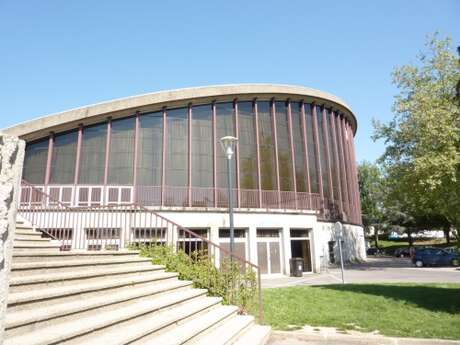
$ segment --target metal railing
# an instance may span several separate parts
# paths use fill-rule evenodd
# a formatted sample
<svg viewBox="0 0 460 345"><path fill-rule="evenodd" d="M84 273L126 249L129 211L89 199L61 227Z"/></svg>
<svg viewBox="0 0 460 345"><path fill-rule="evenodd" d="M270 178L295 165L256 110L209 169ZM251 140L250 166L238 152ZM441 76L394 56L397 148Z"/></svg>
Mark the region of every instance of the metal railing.
<svg viewBox="0 0 460 345"><path fill-rule="evenodd" d="M64 205L77 207L84 206L137 204L142 206L166 209L175 208L204 208L208 209L228 207L228 192L226 188L172 187L166 187L162 190L159 186L114 186L90 185L86 186L62 185L33 185ZM300 210L315 211L320 220L329 221L341 221L359 224L361 221L353 206L344 201L321 198L320 194L303 192L264 190L232 189L235 208L244 209L260 209L294 211ZM26 203L34 197L23 187L23 196L22 200Z"/></svg>
<svg viewBox="0 0 460 345"><path fill-rule="evenodd" d="M61 250L117 250L124 248L163 244L172 246L173 250L181 250L190 255L199 252L205 252L216 267L221 267L224 257L230 258L232 265L238 265L239 270L243 272L250 270L256 273L257 281L257 307L260 321L263 321L263 314L261 288L261 274L259 266L252 263L211 241L207 237L199 235L192 231L139 204L81 206L71 207L48 194L42 188L37 188L24 180L22 186L21 199L18 210L19 215L28 221L45 236L61 242ZM232 287L237 287L248 282L237 281L232 283Z"/></svg>

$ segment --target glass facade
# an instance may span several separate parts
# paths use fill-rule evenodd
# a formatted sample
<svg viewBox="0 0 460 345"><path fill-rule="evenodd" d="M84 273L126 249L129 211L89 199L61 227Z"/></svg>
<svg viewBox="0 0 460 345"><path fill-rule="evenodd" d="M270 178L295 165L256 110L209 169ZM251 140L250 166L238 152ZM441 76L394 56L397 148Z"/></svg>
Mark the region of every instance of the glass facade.
<svg viewBox="0 0 460 345"><path fill-rule="evenodd" d="M78 135L77 130L72 132L66 133L55 136L53 142L53 149L51 165L50 183L63 184L69 184L74 183L76 154Z"/></svg>
<svg viewBox="0 0 460 345"><path fill-rule="evenodd" d="M293 180L292 163L290 141L290 135L288 129L288 114L286 104L285 102L279 101L275 102L276 122L276 133L278 149L279 178L280 182L280 191L293 191Z"/></svg>
<svg viewBox="0 0 460 345"><path fill-rule="evenodd" d="M111 137L109 149L108 183L109 184L127 185L133 183L134 143L135 121L135 117L128 118L114 121L111 124Z"/></svg>
<svg viewBox="0 0 460 345"><path fill-rule="evenodd" d="M316 143L314 131L312 112L312 108L310 104L305 104L304 107L306 132L307 140L308 155L309 169L310 183L311 193L320 193L319 189L319 178L317 160L320 157L317 157Z"/></svg>
<svg viewBox="0 0 460 345"><path fill-rule="evenodd" d="M273 120L270 101L263 101L258 103L258 116L259 138L260 163L261 177L261 186L262 190L278 190L276 172L275 150L273 128Z"/></svg>
<svg viewBox="0 0 460 345"><path fill-rule="evenodd" d="M23 174L23 179L31 183L38 184L43 184L45 180L46 169L48 153L49 140L45 139L33 143L27 144L25 151Z"/></svg>
<svg viewBox="0 0 460 345"><path fill-rule="evenodd" d="M238 144L240 163L239 170L240 168L240 188L245 189L254 190L258 188L257 179L258 179L257 172L257 155L255 131L255 119L252 102L242 102L238 104L239 128L239 139Z"/></svg>
<svg viewBox="0 0 460 345"><path fill-rule="evenodd" d="M167 110L166 139L166 150L165 164L167 173L165 175L166 186L184 187L188 185L188 152L189 148L188 131L188 108L179 108L181 109Z"/></svg>
<svg viewBox="0 0 460 345"><path fill-rule="evenodd" d="M230 103L218 103L215 105L216 109L216 164L217 186L219 188L227 188L228 184L227 167L227 160L220 146L219 139L225 136L236 136L235 129L235 117L233 103L229 102ZM236 160L232 158L231 165L232 187L236 189Z"/></svg>
<svg viewBox="0 0 460 345"><path fill-rule="evenodd" d="M105 165L107 138L107 130L108 126L106 122L98 125L87 127L83 129L83 138L82 142L79 172L79 184L104 184Z"/></svg>
<svg viewBox="0 0 460 345"><path fill-rule="evenodd" d="M163 111L145 114L140 116L139 119L138 157L137 168L137 183L141 186L160 186L161 184L163 149Z"/></svg>
<svg viewBox="0 0 460 345"><path fill-rule="evenodd" d="M331 189L329 185L329 176L328 157L326 137L324 134L324 127L327 123L324 121L323 110L320 106L316 106L316 112L318 139L321 169L321 177L323 189L323 193L324 197L331 198L331 192L330 194Z"/></svg>
<svg viewBox="0 0 460 345"><path fill-rule="evenodd" d="M300 107L301 107L300 103L296 102L291 102L291 111L292 133L292 138L294 150L295 173L296 183L296 188L297 192L308 192L307 188L306 159L306 155L304 143L304 136L302 116Z"/></svg>
<svg viewBox="0 0 460 345"><path fill-rule="evenodd" d="M201 104L143 113L88 126L75 130L54 135L51 141L47 138L27 144L25 156L23 178L28 182L39 185L73 185L76 180L78 185L103 186L133 186L138 189L135 201L152 205L203 207L226 207L228 203L226 191L227 183L227 161L218 142L221 137L229 135L238 137L236 153L231 161L234 206L244 208L313 208L323 212L325 208L334 209L334 216L351 221L359 204L353 157L353 136L351 125L343 114L318 105L283 99L261 100L232 101ZM296 202L294 190L302 194L302 201Z"/></svg>
<svg viewBox="0 0 460 345"><path fill-rule="evenodd" d="M192 184L193 187L213 187L213 142L212 119L212 105L193 106L192 115L192 141L191 154L192 164L191 162Z"/></svg>

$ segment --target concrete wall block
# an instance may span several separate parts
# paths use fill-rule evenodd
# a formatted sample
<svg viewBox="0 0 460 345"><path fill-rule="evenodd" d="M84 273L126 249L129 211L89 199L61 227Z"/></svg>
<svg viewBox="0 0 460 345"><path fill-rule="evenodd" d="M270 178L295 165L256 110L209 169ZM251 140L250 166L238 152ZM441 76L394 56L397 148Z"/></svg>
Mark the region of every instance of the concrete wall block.
<svg viewBox="0 0 460 345"><path fill-rule="evenodd" d="M0 133L0 261L0 339L0 343L3 343L4 319L6 310L9 282L13 245L13 241L16 223L16 214L19 197L20 185L24 156L25 142L15 137Z"/></svg>

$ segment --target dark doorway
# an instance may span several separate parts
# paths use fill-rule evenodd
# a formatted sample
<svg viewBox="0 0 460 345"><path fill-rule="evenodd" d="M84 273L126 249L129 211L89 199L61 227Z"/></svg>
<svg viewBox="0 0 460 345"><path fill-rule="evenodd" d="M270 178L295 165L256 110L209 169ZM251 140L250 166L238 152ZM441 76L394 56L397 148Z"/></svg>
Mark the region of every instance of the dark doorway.
<svg viewBox="0 0 460 345"><path fill-rule="evenodd" d="M291 240L291 257L293 258L295 257L299 257L303 258L304 266L303 272L312 272L311 254L310 245L310 240L306 239L303 239L299 240Z"/></svg>

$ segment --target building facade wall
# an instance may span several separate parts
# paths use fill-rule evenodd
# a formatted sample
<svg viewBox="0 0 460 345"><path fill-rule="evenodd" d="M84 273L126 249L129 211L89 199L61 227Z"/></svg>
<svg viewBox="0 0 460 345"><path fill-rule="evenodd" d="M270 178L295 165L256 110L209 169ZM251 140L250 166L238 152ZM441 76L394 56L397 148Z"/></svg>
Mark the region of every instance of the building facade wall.
<svg viewBox="0 0 460 345"><path fill-rule="evenodd" d="M235 227L238 231L237 248L246 259L261 266L266 274L289 274L289 260L294 253L301 253L310 272L321 272L338 259L337 244L332 224L337 220L345 224L344 252L346 261L362 261L365 255L353 138L357 127L356 119L348 106L334 96L301 87L264 85L239 85L181 90L139 96L78 109L32 121L29 125L22 124L7 130L27 140L23 177L28 182L68 206L83 207L106 205L135 204L148 207L181 225L207 234L210 240L227 247L228 203L226 160L218 139L229 134L238 138L238 144L230 166L233 186L232 195L235 207ZM34 203L32 190L26 186L21 193L21 204L30 205ZM97 229L72 229L77 232L95 235ZM132 236L132 229L119 229L124 236ZM123 238L114 241L123 246Z"/></svg>
<svg viewBox="0 0 460 345"><path fill-rule="evenodd" d="M230 135L238 137L239 141L231 168L234 188L233 195L237 208L291 209L316 210L323 220L339 220L352 224L360 224L359 199L353 148L353 131L350 119L335 109L318 104L279 98L257 99L250 101L213 102L208 104L189 102L186 107L172 108L165 107L160 111L145 113L136 112L130 116L113 120L109 117L103 122L87 126L81 125L74 129L63 133L52 133L45 137L27 144L24 171L24 179L33 184L41 186L64 202L77 206L123 202L135 202L146 206L219 208L228 206L226 163L218 141L221 136Z"/></svg>

